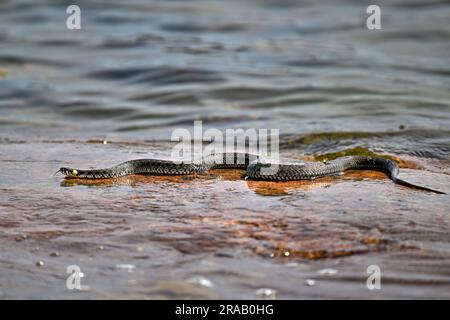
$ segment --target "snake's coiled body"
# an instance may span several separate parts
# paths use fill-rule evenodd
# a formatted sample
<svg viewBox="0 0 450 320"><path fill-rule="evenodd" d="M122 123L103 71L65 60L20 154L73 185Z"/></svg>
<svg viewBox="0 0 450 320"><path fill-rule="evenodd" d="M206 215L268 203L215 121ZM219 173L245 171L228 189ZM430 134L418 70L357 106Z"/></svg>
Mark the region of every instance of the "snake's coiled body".
<svg viewBox="0 0 450 320"><path fill-rule="evenodd" d="M443 192L412 184L398 178L399 168L395 162L389 159L376 157L353 156L343 157L327 162L283 163L266 162L255 155L244 153L223 153L207 156L200 160L190 163L153 159L142 159L127 161L111 168L91 170L83 170L68 168L62 168L58 170L68 178L100 179L107 178L112 178L135 174L178 175L199 174L206 173L209 169L226 168L239 168L246 169L247 179L280 181L301 180L308 180L340 174L347 170L372 170L385 172L389 175L390 179L399 184L413 188L443 194Z"/></svg>

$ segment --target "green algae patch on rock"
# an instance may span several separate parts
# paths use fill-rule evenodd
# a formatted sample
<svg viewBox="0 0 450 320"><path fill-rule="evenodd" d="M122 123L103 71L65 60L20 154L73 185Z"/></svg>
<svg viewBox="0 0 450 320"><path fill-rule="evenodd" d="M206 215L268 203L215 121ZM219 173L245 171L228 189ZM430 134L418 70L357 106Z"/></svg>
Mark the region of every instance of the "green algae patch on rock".
<svg viewBox="0 0 450 320"><path fill-rule="evenodd" d="M318 155L314 157L316 161L330 161L341 157L348 156L357 156L378 157L385 158L397 162L400 167L404 168L417 169L421 169L421 166L413 162L402 159L389 155L383 154L379 154L362 147L357 147L348 149L337 152Z"/></svg>
<svg viewBox="0 0 450 320"><path fill-rule="evenodd" d="M336 159L341 157L348 156L359 156L376 157L380 157L389 159L395 161L399 160L398 159L388 155L378 154L367 149L362 147L357 147L349 149L348 149L337 152L324 154L322 155L317 155L315 156L315 160L320 161L328 161Z"/></svg>
<svg viewBox="0 0 450 320"><path fill-rule="evenodd" d="M310 144L316 141L321 140L353 140L370 138L379 136L381 134L374 132L325 132L321 133L316 133L310 134L301 138L298 142L302 144Z"/></svg>
<svg viewBox="0 0 450 320"><path fill-rule="evenodd" d="M7 69L0 67L0 79L4 78L6 77L8 73Z"/></svg>

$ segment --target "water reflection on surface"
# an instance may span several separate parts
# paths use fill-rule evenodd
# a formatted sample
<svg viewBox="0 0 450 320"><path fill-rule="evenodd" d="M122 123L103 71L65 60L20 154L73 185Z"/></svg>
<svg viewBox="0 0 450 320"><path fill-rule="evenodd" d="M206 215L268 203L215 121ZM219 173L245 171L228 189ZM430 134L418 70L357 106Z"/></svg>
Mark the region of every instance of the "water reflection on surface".
<svg viewBox="0 0 450 320"><path fill-rule="evenodd" d="M96 180L68 179L53 175L55 167L65 162L57 160L62 153L72 160L70 164L82 167L99 166L106 148L111 157L107 162L116 163L125 160L164 152L168 146L133 146L135 153L122 152L130 147L126 144L67 143L8 143L2 145L2 157L12 153L27 161L2 161L3 178L0 182L0 219L3 232L0 238L4 250L0 262L2 274L8 274L2 285L12 295L40 296L34 288L43 289L41 281L45 281L47 296L70 295L58 283L63 282L65 266L78 263L86 275L87 290L77 294L81 297L202 298L212 297L252 297L257 287L272 287L277 289L279 297L353 296L356 291L370 298L357 284L365 279L365 268L368 261L383 265L388 276L388 297L412 295L395 287L407 283L416 289L418 295L429 294L428 287L434 287L433 296L446 296L448 282L447 265L448 195L441 196L397 186L382 173L366 171L351 171L341 176L310 181L280 182L244 181L242 170L213 170L205 175L183 176L154 176L136 175L115 179ZM402 169L402 174L409 180L444 189L449 182L448 174L414 169ZM210 288L198 287L187 280L196 276L202 276L217 284ZM317 270L331 266L340 270L337 275L324 277L316 274ZM314 290L305 292L301 284L311 278L318 280ZM23 291L20 282L25 277L32 285L33 290ZM415 265L410 274L402 273L403 264ZM115 265L133 265L131 271L118 270ZM44 156L40 151L45 147L48 151ZM249 265L255 272L245 271ZM285 282L286 274L292 281ZM269 271L271 278L263 277ZM337 288L348 288L343 292Z"/></svg>
<svg viewBox="0 0 450 320"><path fill-rule="evenodd" d="M194 120L202 120L205 128L280 128L280 147L283 157L302 160L359 147L401 159L402 179L449 192L450 157L449 4L439 1L394 1L380 3L383 11L383 31L368 31L365 26L366 2L344 1L200 1L82 1L83 29L76 33L65 28L65 2L13 0L0 2L0 225L0 298L260 298L258 288L272 288L279 298L450 298L450 198L397 186L382 173L354 172L313 182L283 182L245 181L240 170L215 170L206 175L177 177L133 176L104 181L66 180L53 173L60 167L107 167L135 158L168 158L172 145L168 141L174 128L191 128ZM85 290L76 293L65 289L66 267L78 264L85 275ZM366 289L366 267L372 263L382 267L382 290L376 293ZM318 271L330 268L338 272L331 274ZM314 286L305 285L307 279L316 281Z"/></svg>

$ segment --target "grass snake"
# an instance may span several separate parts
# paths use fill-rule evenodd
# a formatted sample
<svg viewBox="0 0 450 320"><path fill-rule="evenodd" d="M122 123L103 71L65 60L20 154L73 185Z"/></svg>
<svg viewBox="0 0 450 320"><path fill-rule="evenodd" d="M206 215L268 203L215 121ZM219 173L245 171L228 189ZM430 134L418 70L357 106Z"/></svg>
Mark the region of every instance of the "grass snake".
<svg viewBox="0 0 450 320"><path fill-rule="evenodd" d="M340 174L347 170L372 170L386 172L392 181L403 186L441 194L445 194L444 192L413 184L398 178L399 170L397 163L387 158L359 156L348 156L325 162L288 163L284 162L277 163L273 162L268 162L256 155L245 153L221 153L207 156L197 161L187 162L153 159L139 159L124 162L116 166L105 169L83 170L62 167L59 171L67 178L99 179L112 178L135 174L176 175L203 174L210 169L227 168L238 168L246 170L246 178L256 180L288 181L295 180L312 180L318 178L332 176Z"/></svg>

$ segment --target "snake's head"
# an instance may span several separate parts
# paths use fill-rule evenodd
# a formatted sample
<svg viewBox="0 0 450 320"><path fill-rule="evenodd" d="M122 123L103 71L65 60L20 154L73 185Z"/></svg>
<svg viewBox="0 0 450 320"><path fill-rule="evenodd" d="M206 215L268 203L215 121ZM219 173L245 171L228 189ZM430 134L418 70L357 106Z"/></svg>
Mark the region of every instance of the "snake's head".
<svg viewBox="0 0 450 320"><path fill-rule="evenodd" d="M67 177L74 178L78 177L78 171L75 169L67 168L63 167L61 168L60 168L58 172L60 172L65 176Z"/></svg>

